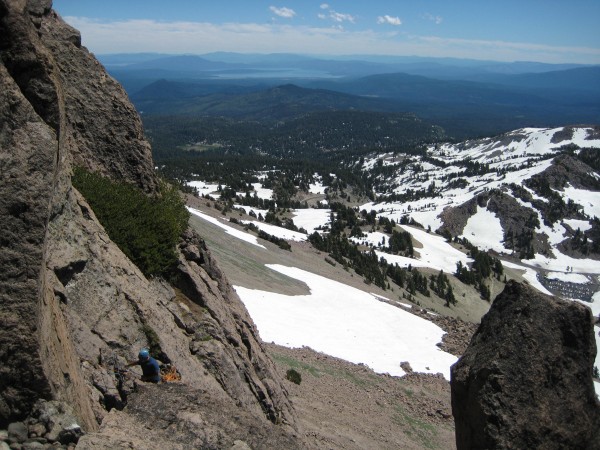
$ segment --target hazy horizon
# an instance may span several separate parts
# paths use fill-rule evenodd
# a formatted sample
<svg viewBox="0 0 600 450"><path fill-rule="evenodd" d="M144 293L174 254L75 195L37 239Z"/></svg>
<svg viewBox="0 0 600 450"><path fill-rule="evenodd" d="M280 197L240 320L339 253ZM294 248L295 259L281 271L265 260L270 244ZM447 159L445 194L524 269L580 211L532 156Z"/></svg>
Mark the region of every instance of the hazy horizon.
<svg viewBox="0 0 600 450"><path fill-rule="evenodd" d="M55 0L53 6L68 23L81 31L83 44L96 54L142 53L191 54L200 55L219 51L249 54L289 53L324 57L347 55L379 55L469 59L506 62L526 61L559 64L600 64L600 34L597 30L597 20L600 15L600 2L592 0L575 0L566 5L562 2L548 1L485 3L472 0L465 0L452 4L439 0L398 5L390 0L375 0L350 4L332 2L291 0L284 2L231 0L218 4L188 0L177 0L167 3L156 0L107 1Z"/></svg>

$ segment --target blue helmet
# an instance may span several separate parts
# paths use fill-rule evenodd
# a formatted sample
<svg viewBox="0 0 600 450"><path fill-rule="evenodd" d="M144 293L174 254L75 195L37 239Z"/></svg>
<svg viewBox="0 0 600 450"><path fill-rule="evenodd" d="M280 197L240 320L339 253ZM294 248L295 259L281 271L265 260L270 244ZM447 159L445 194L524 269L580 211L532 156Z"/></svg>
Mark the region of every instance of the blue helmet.
<svg viewBox="0 0 600 450"><path fill-rule="evenodd" d="M146 360L150 357L148 349L142 348L144 349L141 349L138 355L140 361L141 360Z"/></svg>

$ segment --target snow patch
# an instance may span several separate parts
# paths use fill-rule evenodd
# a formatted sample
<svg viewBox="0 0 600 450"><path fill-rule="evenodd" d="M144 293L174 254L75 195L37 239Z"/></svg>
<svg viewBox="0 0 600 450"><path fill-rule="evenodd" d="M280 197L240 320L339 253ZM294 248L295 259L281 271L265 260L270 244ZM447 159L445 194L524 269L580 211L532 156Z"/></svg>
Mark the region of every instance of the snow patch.
<svg viewBox="0 0 600 450"><path fill-rule="evenodd" d="M551 280L556 280L573 283L584 284L589 283L589 279L585 275L577 273L553 272L551 272L546 275L546 277Z"/></svg>
<svg viewBox="0 0 600 450"><path fill-rule="evenodd" d="M484 250L493 250L502 253L507 251L502 242L504 238L504 233L499 218L493 213L484 208L477 206L477 210L475 214L469 218L463 232L463 236L476 246Z"/></svg>
<svg viewBox="0 0 600 450"><path fill-rule="evenodd" d="M202 181L190 181L186 183L189 187L197 188L199 195L207 195L214 199L220 198L220 194L218 192L218 184L213 184Z"/></svg>
<svg viewBox="0 0 600 450"><path fill-rule="evenodd" d="M583 233L584 232L592 228L591 223L590 225L589 221L574 219L564 219L563 222L569 226L574 230L580 229Z"/></svg>
<svg viewBox="0 0 600 450"><path fill-rule="evenodd" d="M385 247L390 243L388 241L389 237L385 233L379 232L367 232L365 237L351 237L350 240L358 244L362 244L367 246L380 247L383 241Z"/></svg>
<svg viewBox="0 0 600 450"><path fill-rule="evenodd" d="M274 225L263 222L257 221L241 221L245 224L250 223L254 225L259 229L269 234L282 239L298 241L304 241L308 239L308 235L298 232Z"/></svg>
<svg viewBox="0 0 600 450"><path fill-rule="evenodd" d="M269 200L272 199L273 195L273 189L263 188L261 183L253 183L254 190L256 193L258 198L265 200Z"/></svg>
<svg viewBox="0 0 600 450"><path fill-rule="evenodd" d="M419 249L416 244L414 249L419 253L419 260L435 270L442 270L447 273L454 273L456 270L456 266L459 261L466 265L473 260L467 257L464 253L453 247L442 237L417 228L411 227L404 225L399 226L409 232L417 241L421 243L423 247Z"/></svg>
<svg viewBox="0 0 600 450"><path fill-rule="evenodd" d="M195 209L190 207L186 207L190 213L200 218L225 230L227 233L236 238L261 248L266 249L266 247L258 243L257 238L254 236L239 230L230 226L226 225L217 219L213 217L203 213Z"/></svg>
<svg viewBox="0 0 600 450"><path fill-rule="evenodd" d="M317 194L324 195L325 191L328 187L319 182L313 184L309 184L309 192L313 194Z"/></svg>
<svg viewBox="0 0 600 450"><path fill-rule="evenodd" d="M304 228L310 235L318 228L326 227L330 222L330 218L331 210L327 209L311 209L299 209L293 210L293 220L295 225L299 228Z"/></svg>
<svg viewBox="0 0 600 450"><path fill-rule="evenodd" d="M265 291L248 289L241 286L234 287L255 322L262 340L293 348L306 347L358 364L362 363L379 373L387 373L394 376L401 376L405 374L399 364L407 360L415 372L442 373L446 379L450 380L450 367L458 358L441 350L435 345L441 341L444 331L433 323L377 299L372 295L349 286L297 268L278 265L266 265L273 270L306 283L310 289L310 295L289 296Z"/></svg>
<svg viewBox="0 0 600 450"><path fill-rule="evenodd" d="M580 189L575 188L571 186L566 186L562 194L565 200L571 200L583 206L584 212L589 216L593 218L594 216L600 218L600 192L597 192Z"/></svg>

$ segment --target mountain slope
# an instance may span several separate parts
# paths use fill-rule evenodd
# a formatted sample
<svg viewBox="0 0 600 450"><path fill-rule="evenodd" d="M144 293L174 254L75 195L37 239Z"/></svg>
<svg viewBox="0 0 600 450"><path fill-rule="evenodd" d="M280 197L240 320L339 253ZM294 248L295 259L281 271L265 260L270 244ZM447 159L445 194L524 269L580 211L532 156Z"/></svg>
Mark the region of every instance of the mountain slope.
<svg viewBox="0 0 600 450"><path fill-rule="evenodd" d="M270 200L278 183L276 166L265 172L245 170L258 181L246 186L239 192L227 195L245 211L231 211L231 223L227 225L217 218L224 215L207 208L208 198L201 200L199 218L214 224L201 226L227 267L244 302L256 317L260 332L281 345L325 346L339 325L339 342L350 340L342 330L354 330L350 300L346 316L336 318L336 325L327 329L328 335L318 338L321 327L310 328L326 313L312 319L291 321L285 312L292 309L296 318L311 314L286 304L300 298L308 304L314 296L323 305L334 302L335 295L320 296L320 292L342 292L338 287L321 288L325 282L309 274L325 274L329 280L340 280L366 292L398 308L414 305L427 307L436 313L477 322L509 279L525 281L541 291L580 301L600 314L599 239L600 175L594 157L600 147L598 127L565 127L552 129L522 129L496 137L453 144L430 145L425 154L409 155L399 151L346 158L339 168L329 167L327 174L316 174L294 186L298 199L310 201L311 208L301 202L290 211L260 202L258 198ZM324 261L306 262L302 245L292 247L292 253L276 251L257 240L253 228L284 239L310 243L321 251ZM365 203L358 188L347 185L346 171L358 169L373 190L375 201ZM192 182L203 196L218 199L217 183ZM308 235L275 226L274 216L284 223L292 222L308 230ZM238 255L252 255L253 269L260 277L248 276L245 259ZM336 348L323 351L356 361L350 351ZM476 267L487 267L485 277L474 284L471 278ZM238 249L231 236L252 240L245 250ZM310 285L309 291L291 287L290 277ZM329 235L342 236L327 248L317 247ZM403 357L410 361L408 350L389 353L392 362ZM396 241L407 234L412 244L410 253ZM379 348L375 338L362 337L361 346ZM453 294L452 298L435 284L444 285L446 275ZM380 318L378 335L385 335L387 322ZM357 361L377 367L374 361L362 355ZM378 281L374 266L383 267L383 281ZM215 224L230 236L218 239ZM357 251L342 253L349 240ZM273 303L263 309L260 299L270 298ZM288 169L282 172L287 180L296 179ZM407 271L395 278L394 266ZM425 280L419 291L407 281L421 283ZM368 307L362 309L366 326ZM489 253L499 260L481 258ZM374 261L373 267L365 265L366 259Z"/></svg>
<svg viewBox="0 0 600 450"><path fill-rule="evenodd" d="M271 436L275 446L295 448L298 440L289 436L295 425L295 415L283 383L261 344L254 324L200 237L191 231L182 234L177 250L177 274L170 284L158 278L148 279L111 240L88 203L70 182L74 167L80 165L114 179L135 185L151 196L157 194L159 185L148 143L142 135L140 120L124 92L82 45L79 33L64 23L46 1L25 3L0 0L0 33L3 37L0 64L0 116L6 132L0 133L0 150L7 176L0 181L0 222L2 273L0 280L0 427L27 419L34 405L53 400L54 409L73 409L77 426L87 433L80 441L80 446L90 445L99 426L110 435L126 437L112 448L128 444L134 412L127 410L126 403L145 391L135 389L139 373L132 369L128 379L121 378L119 369L134 358L141 347L149 347L160 362L174 364L184 379L178 386L182 400L176 405L183 410L199 390L206 404L215 404L235 418L235 411L243 410L243 426L233 425L236 433L223 433L226 424L199 406L192 416L181 417L177 439L191 439L194 446L233 446L236 439L247 440L254 448L260 444L260 436ZM157 430L156 423L136 423L137 428L156 428L156 434L147 433L138 444L138 448L169 447L174 431ZM193 434L199 420L203 422L202 437ZM110 421L117 414L122 420Z"/></svg>
<svg viewBox="0 0 600 450"><path fill-rule="evenodd" d="M509 257L519 257L525 265L534 267L542 273L552 272L596 274L596 260L600 258L599 249L591 244L596 238L600 199L599 173L577 157L587 151L578 149L590 147L594 153L600 145L597 128L574 127L550 129L522 129L496 138L430 147L427 158L416 157L409 161L404 161L392 155L379 155L385 165L398 167L397 175L380 181L378 185L379 201L365 206L397 221L404 214L408 214L424 225L455 236L463 236L482 248L490 248ZM408 198L401 204L394 200L410 191L429 191L422 199ZM487 225L488 237L468 230L482 219ZM593 288L598 281L588 275L585 279ZM492 232L490 220L499 222L498 231ZM365 170L370 171L375 161L365 162ZM484 211L492 212L492 219L484 219ZM590 300L589 295L581 297Z"/></svg>

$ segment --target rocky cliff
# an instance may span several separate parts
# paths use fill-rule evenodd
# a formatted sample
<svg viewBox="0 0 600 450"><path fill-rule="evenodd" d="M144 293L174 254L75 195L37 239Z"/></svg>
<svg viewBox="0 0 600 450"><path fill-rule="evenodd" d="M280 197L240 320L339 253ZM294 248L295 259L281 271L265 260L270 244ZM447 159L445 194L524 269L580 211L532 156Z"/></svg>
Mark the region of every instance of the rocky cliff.
<svg viewBox="0 0 600 450"><path fill-rule="evenodd" d="M589 309L573 301L565 301L542 294L528 286L511 281L495 300L489 312L484 318L462 358L452 367L451 376L452 407L456 428L457 449L492 448L496 449L527 448L562 449L566 448L599 449L600 404L594 391L592 373L596 349L592 314Z"/></svg>
<svg viewBox="0 0 600 450"><path fill-rule="evenodd" d="M128 436L127 430L114 431L131 421L106 419L112 415L127 415L126 391L114 376L114 367L134 358L140 347L152 345L164 362L176 365L184 380L171 401L182 411L194 409L192 424L200 421L204 428L203 445L232 445L236 434L243 439L247 429L259 430L255 433L287 436L279 424L287 424L288 432L297 425L283 384L263 348L250 317L199 237L191 232L180 238L178 280L176 287L158 279L147 279L109 238L84 198L70 185L73 166L82 166L110 177L134 183L150 195L156 194L158 182L154 173L149 143L143 137L141 122L122 89L81 44L79 33L68 25L52 10L50 0L0 0L0 317L0 426L27 417L37 399L57 400L71 405L80 424L88 432L81 445L102 425L114 427L106 436ZM197 404L205 401L230 414L244 416L245 427L227 427ZM128 444L119 441L107 449Z"/></svg>

